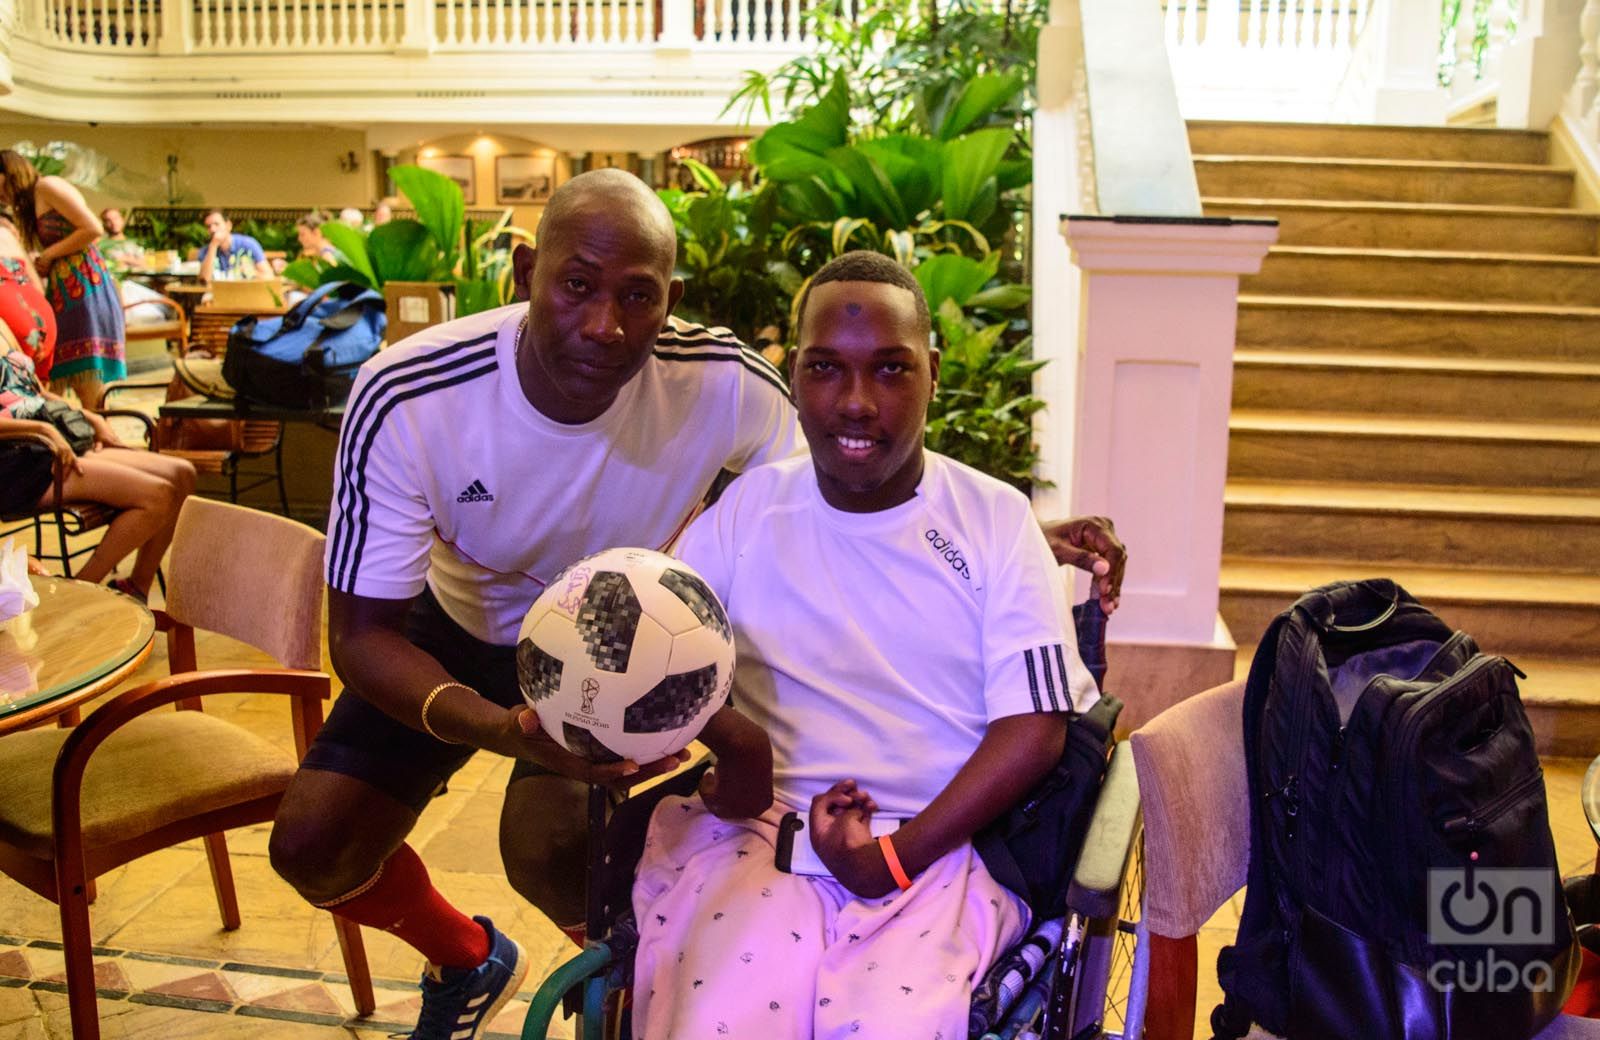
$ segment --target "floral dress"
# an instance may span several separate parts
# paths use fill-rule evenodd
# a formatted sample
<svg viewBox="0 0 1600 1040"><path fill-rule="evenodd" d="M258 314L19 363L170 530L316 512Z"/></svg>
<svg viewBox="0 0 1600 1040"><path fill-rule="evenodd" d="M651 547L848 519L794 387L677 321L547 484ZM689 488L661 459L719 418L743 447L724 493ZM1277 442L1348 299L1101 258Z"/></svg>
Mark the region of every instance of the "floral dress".
<svg viewBox="0 0 1600 1040"><path fill-rule="evenodd" d="M125 374L125 329L119 290L96 245L56 259L45 278L46 294L54 310L58 332L53 365L42 376L54 381L85 373L98 373L103 381L120 380ZM41 216L38 221L40 240L47 247L71 234L75 227L61 213L52 211Z"/></svg>
<svg viewBox="0 0 1600 1040"><path fill-rule="evenodd" d="M7 325L38 371L48 372L51 367L57 332L54 310L29 279L25 260L0 256L0 321Z"/></svg>

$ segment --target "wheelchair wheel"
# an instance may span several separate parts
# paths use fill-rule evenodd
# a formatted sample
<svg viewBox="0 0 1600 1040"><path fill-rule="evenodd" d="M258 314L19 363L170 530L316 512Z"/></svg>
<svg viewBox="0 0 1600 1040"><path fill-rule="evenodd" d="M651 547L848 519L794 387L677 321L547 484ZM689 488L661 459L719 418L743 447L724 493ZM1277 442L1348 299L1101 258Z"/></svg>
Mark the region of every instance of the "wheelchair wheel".
<svg viewBox="0 0 1600 1040"><path fill-rule="evenodd" d="M1142 836L1135 850L1124 887L1117 929L1111 944L1110 971L1103 1007L1102 1029L1104 1037L1134 1040L1143 1036L1144 1015L1148 996L1148 950L1142 910L1144 887L1143 841Z"/></svg>
<svg viewBox="0 0 1600 1040"><path fill-rule="evenodd" d="M1065 948L1066 958L1060 969L1063 975L1057 982L1069 995L1065 1027L1052 1023L1044 1034L1050 1040L1137 1040L1143 1036L1148 993L1148 956L1142 910L1144 887L1143 839L1141 834L1132 850L1120 892L1118 913L1116 919L1069 918L1069 939Z"/></svg>

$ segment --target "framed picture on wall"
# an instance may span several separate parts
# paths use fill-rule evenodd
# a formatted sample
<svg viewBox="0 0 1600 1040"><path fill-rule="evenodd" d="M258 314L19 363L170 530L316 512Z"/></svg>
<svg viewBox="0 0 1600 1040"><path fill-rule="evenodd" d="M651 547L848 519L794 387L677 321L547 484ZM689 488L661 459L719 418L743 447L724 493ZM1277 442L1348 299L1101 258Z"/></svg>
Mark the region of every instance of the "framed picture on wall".
<svg viewBox="0 0 1600 1040"><path fill-rule="evenodd" d="M548 200L555 186L556 167L554 155L501 155L496 158L496 204L522 204L541 203Z"/></svg>
<svg viewBox="0 0 1600 1040"><path fill-rule="evenodd" d="M474 205L476 200L474 159L469 156L447 155L416 158L416 165L440 173L454 180L461 187L466 205Z"/></svg>

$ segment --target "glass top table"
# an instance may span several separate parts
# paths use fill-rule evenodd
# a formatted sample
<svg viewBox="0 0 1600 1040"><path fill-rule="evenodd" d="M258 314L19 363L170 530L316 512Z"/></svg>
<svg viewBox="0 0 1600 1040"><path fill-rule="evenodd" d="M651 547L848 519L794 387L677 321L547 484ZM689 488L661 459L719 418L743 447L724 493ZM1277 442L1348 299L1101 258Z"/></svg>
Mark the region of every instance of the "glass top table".
<svg viewBox="0 0 1600 1040"><path fill-rule="evenodd" d="M0 734L33 725L69 711L111 689L134 671L150 653L155 628L153 614L140 602L106 587L57 577L30 576L41 603L31 611L0 625Z"/></svg>

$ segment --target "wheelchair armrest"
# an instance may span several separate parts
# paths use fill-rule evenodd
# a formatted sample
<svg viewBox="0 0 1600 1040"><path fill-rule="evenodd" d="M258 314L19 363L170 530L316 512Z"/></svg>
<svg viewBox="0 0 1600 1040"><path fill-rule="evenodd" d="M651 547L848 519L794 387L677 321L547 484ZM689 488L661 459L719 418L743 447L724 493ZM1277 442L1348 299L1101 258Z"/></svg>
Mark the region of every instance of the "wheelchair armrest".
<svg viewBox="0 0 1600 1040"><path fill-rule="evenodd" d="M557 1010L561 1008L566 994L574 987L605 973L611 964L611 950L602 943L591 942L575 957L563 964L543 983L530 1001L521 1036L526 1040L544 1040L549 1034L549 1027Z"/></svg>
<svg viewBox="0 0 1600 1040"><path fill-rule="evenodd" d="M1123 741L1116 746L1096 802L1095 810L1068 890L1067 905L1069 910L1095 920L1118 917L1121 888L1126 870L1142 828L1142 817L1135 766L1130 745Z"/></svg>

